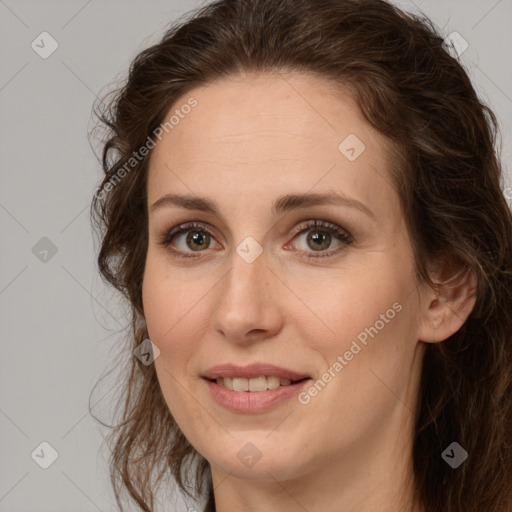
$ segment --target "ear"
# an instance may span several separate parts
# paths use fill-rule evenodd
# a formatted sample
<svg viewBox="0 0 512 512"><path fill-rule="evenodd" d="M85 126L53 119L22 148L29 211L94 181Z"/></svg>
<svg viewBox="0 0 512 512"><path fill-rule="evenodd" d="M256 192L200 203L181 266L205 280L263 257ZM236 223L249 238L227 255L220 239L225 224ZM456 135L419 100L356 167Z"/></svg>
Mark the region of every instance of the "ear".
<svg viewBox="0 0 512 512"><path fill-rule="evenodd" d="M445 340L460 329L467 319L474 307L476 300L476 289L477 281L475 273L471 266L457 258L452 258L438 263L437 270L433 273L432 277L435 284L434 288L428 286L423 304L422 319L420 325L418 336L421 341L428 342L440 342Z"/></svg>

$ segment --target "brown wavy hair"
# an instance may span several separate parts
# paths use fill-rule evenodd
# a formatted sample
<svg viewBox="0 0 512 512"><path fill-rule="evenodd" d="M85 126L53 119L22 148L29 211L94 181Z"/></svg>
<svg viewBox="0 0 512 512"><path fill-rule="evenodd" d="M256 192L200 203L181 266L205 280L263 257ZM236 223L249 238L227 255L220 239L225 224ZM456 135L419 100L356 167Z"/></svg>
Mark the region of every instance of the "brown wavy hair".
<svg viewBox="0 0 512 512"><path fill-rule="evenodd" d="M429 512L511 512L512 503L512 216L502 191L504 185L498 149L499 126L493 111L480 100L460 62L447 51L443 38L427 17L405 13L384 0L217 0L173 23L158 43L144 50L133 60L126 82L94 106L100 125L108 131L101 142L104 177L91 203L92 222L101 242L98 258L99 269L103 278L125 296L133 313L126 343L130 353L147 337L141 293L147 243L146 178L150 153L127 170L126 164L147 141L157 142L153 133L175 101L199 86L246 72L288 71L311 74L332 82L350 93L368 122L389 139L394 164L390 169L411 236L418 279L436 286L428 270L431 261L457 260L477 276L476 305L463 327L444 342L427 344L417 409L413 454L415 499ZM125 489L141 511L153 511L156 491L166 475L191 497L208 497L208 508L215 509L209 463L190 445L172 417L161 392L154 365L146 366L136 357L128 357L117 410L122 415L108 439L113 442L110 471L116 499L121 510L120 492ZM455 440L469 453L469 458L455 471L441 457L442 451Z"/></svg>

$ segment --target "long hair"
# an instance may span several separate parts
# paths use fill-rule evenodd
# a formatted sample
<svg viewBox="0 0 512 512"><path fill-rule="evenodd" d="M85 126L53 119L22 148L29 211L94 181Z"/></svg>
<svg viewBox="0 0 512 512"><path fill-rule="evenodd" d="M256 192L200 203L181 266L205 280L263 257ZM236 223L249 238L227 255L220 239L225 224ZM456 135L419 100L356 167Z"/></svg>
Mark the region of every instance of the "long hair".
<svg viewBox="0 0 512 512"><path fill-rule="evenodd" d="M104 177L92 201L91 215L101 241L97 264L104 279L123 294L132 309L131 333L126 340L131 353L147 336L141 294L147 242L146 174L148 158L133 159L142 146L157 142L156 132L169 108L199 86L246 72L289 71L317 76L350 93L367 121L389 140L393 164L390 169L412 241L417 278L434 286L428 264L441 258L460 261L474 272L478 282L475 308L461 329L443 342L426 344L414 433L413 459L415 496L427 512L511 512L512 495L512 215L502 192L503 178L497 147L499 130L495 115L478 97L462 65L447 50L442 36L427 18L405 13L383 0L217 0L172 25L158 43L144 50L132 62L126 82L96 108L99 121L108 133L101 145ZM209 463L191 446L175 422L162 396L154 367L131 356L119 404L122 420L112 429L111 477L119 507L121 489L126 489L141 511L153 511L156 487L168 473L190 497L207 496L214 507ZM470 454L467 460L454 471L440 455L455 440Z"/></svg>

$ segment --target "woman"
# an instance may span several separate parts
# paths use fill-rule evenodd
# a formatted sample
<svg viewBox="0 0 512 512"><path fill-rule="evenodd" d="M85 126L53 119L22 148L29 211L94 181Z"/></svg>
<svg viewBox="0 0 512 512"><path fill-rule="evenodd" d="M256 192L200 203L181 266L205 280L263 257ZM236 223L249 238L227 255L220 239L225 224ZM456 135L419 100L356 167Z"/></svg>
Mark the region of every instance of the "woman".
<svg viewBox="0 0 512 512"><path fill-rule="evenodd" d="M102 275L127 297L133 311L130 372L124 388L122 418L113 431L112 478L119 506L122 486L142 511L155 510L156 487L170 483L170 473L191 497L206 500L204 511L317 511L511 512L512 504L511 268L512 254L512 218L500 187L503 176L494 146L498 126L492 112L478 98L466 74L429 21L406 14L382 0L218 0L169 30L160 42L136 56L127 82L99 115L110 131L103 150L104 179L93 200L93 214L102 238L98 261Z"/></svg>

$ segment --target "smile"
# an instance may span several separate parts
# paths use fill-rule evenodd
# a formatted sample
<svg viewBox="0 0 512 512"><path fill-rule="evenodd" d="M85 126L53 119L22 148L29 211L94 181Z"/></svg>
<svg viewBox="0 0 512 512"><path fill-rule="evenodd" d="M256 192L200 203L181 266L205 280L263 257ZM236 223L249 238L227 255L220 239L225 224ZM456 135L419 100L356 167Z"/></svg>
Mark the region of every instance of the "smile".
<svg viewBox="0 0 512 512"><path fill-rule="evenodd" d="M229 411L241 414L254 414L267 412L284 403L300 393L304 386L312 380L310 376L304 373L266 363L256 363L246 366L227 363L209 369L202 373L202 380L206 385L208 394L216 404Z"/></svg>

